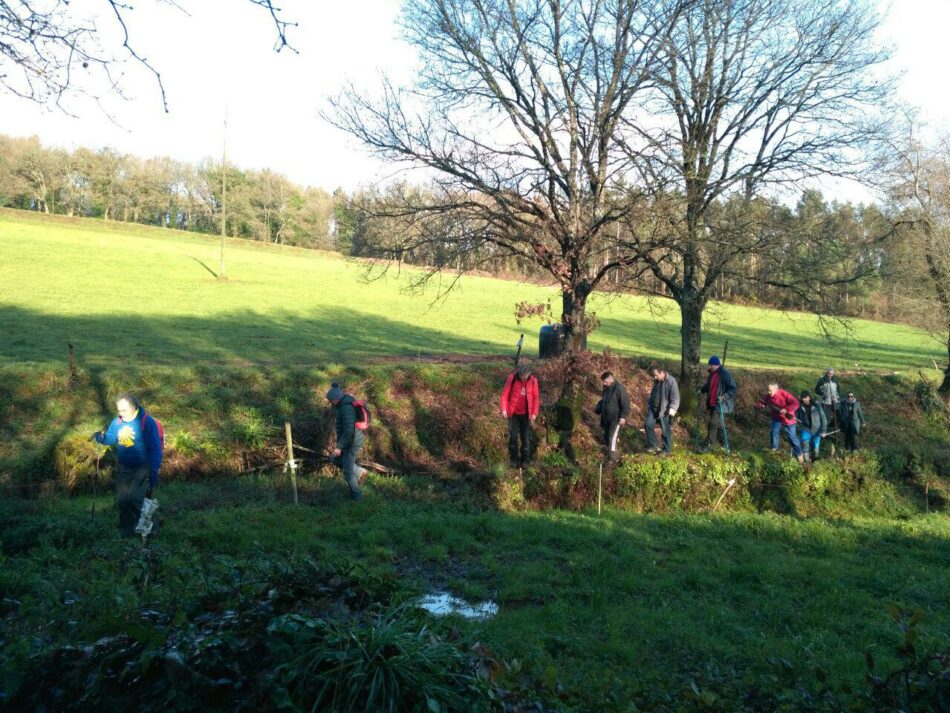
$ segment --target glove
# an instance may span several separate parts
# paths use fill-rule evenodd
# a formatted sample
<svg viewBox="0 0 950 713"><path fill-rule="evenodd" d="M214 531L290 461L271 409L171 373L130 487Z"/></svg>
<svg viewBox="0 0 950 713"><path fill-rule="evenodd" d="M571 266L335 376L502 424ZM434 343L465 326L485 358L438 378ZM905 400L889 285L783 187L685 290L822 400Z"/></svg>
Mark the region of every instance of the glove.
<svg viewBox="0 0 950 713"><path fill-rule="evenodd" d="M149 487L146 492L145 497L148 499L152 499L154 490L152 487Z"/></svg>
<svg viewBox="0 0 950 713"><path fill-rule="evenodd" d="M100 431L92 433L91 440L92 440L100 444L103 444L105 440L104 434Z"/></svg>
<svg viewBox="0 0 950 713"><path fill-rule="evenodd" d="M675 416L677 412L676 409L669 409L668 416L672 418L673 417Z"/></svg>

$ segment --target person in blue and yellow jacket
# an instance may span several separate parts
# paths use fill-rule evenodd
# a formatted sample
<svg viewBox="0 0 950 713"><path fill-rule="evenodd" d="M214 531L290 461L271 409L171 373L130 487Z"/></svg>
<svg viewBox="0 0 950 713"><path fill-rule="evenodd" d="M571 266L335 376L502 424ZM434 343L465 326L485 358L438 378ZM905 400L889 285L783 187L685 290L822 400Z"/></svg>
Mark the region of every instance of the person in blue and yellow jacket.
<svg viewBox="0 0 950 713"><path fill-rule="evenodd" d="M157 422L142 407L134 395L127 393L121 395L116 401L118 415L111 423L106 431L93 433L93 439L101 444L114 447L118 461L117 482L117 506L119 513L119 526L123 536L132 536L139 519L144 498L151 496L158 483L158 477L162 462L162 451L161 434Z"/></svg>

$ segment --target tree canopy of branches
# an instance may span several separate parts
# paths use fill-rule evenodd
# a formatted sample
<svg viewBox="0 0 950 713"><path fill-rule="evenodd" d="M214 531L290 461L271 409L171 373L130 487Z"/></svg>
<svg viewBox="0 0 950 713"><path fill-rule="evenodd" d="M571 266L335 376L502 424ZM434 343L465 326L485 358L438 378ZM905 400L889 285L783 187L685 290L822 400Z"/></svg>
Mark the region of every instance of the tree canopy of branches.
<svg viewBox="0 0 950 713"><path fill-rule="evenodd" d="M7 92L40 103L64 107L64 100L72 94L99 91L122 93L120 66L131 59L154 76L164 109L169 110L159 68L155 66L140 52L128 29L127 18L134 6L118 0L101 0L83 4L61 0L0 0L0 86ZM282 17L280 8L275 7L271 0L243 0L264 9L272 22L277 35L275 51L289 46L286 33L293 24ZM182 4L173 0L152 0L156 4L164 4L183 11ZM102 38L110 32L120 38L114 48L111 40Z"/></svg>
<svg viewBox="0 0 950 713"><path fill-rule="evenodd" d="M919 314L929 315L931 331L947 346L947 362L939 392L946 398L950 398L950 138L944 138L932 146L928 146L912 135L903 148L898 151L895 163L895 180L891 193L898 210L897 221L904 243L902 281L908 297L916 301Z"/></svg>
<svg viewBox="0 0 950 713"><path fill-rule="evenodd" d="M893 88L874 74L889 55L875 41L880 18L865 0L696 0L680 16L659 60L656 96L650 107L653 127L634 114L625 120L640 131L642 142L630 148L640 158L647 183L670 196L670 229L658 239L644 240L641 232L630 231L628 251L640 250L649 269L679 305L682 319L681 381L689 386L700 363L702 315L720 277L744 273L752 256L760 256L758 270L745 275L810 298L809 307L823 294L818 288L858 281L875 272L876 264L859 258L873 246L833 242L821 231L801 235L796 243L768 227L768 214L757 200L770 189L821 176L861 176L868 166L866 150L886 137L888 128L881 112ZM790 252L796 255L800 271L761 271L762 262Z"/></svg>
<svg viewBox="0 0 950 713"><path fill-rule="evenodd" d="M587 331L586 308L589 295L610 271L630 257L616 254L606 261L608 234L630 207L610 199L611 186L625 177L633 164L624 147L624 116L634 111L651 85L658 55L683 5L683 0L612 0L601 2L538 0L517 3L504 0L408 0L402 17L407 37L420 50L423 60L418 83L409 90L385 84L380 98L371 99L353 87L336 100L330 120L364 142L383 158L425 168L434 179L430 192L408 192L401 208L391 207L390 216L404 216L408 228L380 246L380 253L394 259L438 242L436 269L455 266L459 256L481 251L488 260L511 256L530 260L556 281L562 292L562 318L573 350L585 347Z"/></svg>

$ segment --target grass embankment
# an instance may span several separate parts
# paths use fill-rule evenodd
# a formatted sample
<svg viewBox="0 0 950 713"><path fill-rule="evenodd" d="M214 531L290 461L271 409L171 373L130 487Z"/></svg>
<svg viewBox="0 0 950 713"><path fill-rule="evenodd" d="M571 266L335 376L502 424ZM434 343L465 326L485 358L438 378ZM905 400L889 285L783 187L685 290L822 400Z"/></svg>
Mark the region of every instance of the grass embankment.
<svg viewBox="0 0 950 713"><path fill-rule="evenodd" d="M227 250L228 283L215 280L218 261L217 240L176 231L104 224L93 220L49 220L33 214L0 210L0 333L0 363L63 363L67 339L74 342L87 364L123 368L135 363L172 365L360 364L370 358L424 354L510 355L520 332L528 331L525 354L536 354L536 323L519 327L514 320L514 304L558 299L555 289L475 276L462 278L461 289L430 310L435 291L420 296L401 293L406 277L361 283L362 265L328 254L231 240ZM717 353L728 338L733 366L815 371L828 364L863 371L902 371L932 367L931 357L942 359L941 347L923 332L902 326L855 320L853 338L834 347L821 339L813 316L715 304L706 315L705 351ZM603 324L590 338L591 349L679 361L679 314L673 304L661 301L652 312L646 300L621 296L610 301L597 296L591 304Z"/></svg>

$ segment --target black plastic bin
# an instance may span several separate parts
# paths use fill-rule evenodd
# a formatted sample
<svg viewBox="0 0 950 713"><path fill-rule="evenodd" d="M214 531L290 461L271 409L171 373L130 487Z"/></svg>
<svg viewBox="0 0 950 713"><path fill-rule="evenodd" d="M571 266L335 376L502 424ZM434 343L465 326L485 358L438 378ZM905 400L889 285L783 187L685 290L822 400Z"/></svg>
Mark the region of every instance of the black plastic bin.
<svg viewBox="0 0 950 713"><path fill-rule="evenodd" d="M566 336L563 323L555 323L542 326L539 334L539 357L543 359L555 357L561 354L565 351L566 343Z"/></svg>

